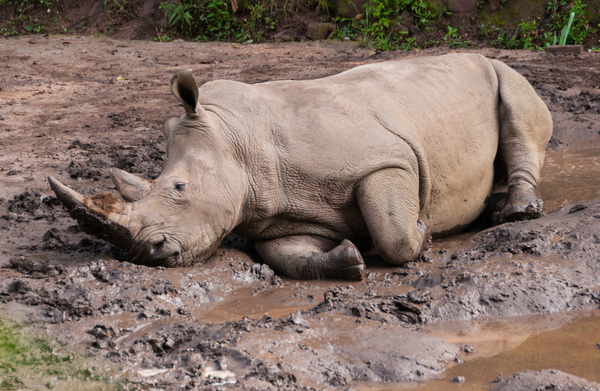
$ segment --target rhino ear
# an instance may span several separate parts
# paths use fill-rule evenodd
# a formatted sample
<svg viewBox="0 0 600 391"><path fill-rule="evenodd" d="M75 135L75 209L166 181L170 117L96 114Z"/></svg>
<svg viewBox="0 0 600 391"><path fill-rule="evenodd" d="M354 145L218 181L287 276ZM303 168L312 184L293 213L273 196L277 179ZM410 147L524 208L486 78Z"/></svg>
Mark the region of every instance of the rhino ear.
<svg viewBox="0 0 600 391"><path fill-rule="evenodd" d="M145 197L149 192L152 185L152 181L140 178L132 174L131 174L114 167L110 169L110 176L118 191L124 200L130 202L135 202Z"/></svg>
<svg viewBox="0 0 600 391"><path fill-rule="evenodd" d="M166 120L163 126L163 132L166 139L168 140L175 129L179 121L179 117L170 117L170 118Z"/></svg>
<svg viewBox="0 0 600 391"><path fill-rule="evenodd" d="M187 114L197 114L197 105L199 94L198 87L191 73L191 69L186 69L188 70L181 71L174 76L171 81L171 89L173 93L182 103Z"/></svg>

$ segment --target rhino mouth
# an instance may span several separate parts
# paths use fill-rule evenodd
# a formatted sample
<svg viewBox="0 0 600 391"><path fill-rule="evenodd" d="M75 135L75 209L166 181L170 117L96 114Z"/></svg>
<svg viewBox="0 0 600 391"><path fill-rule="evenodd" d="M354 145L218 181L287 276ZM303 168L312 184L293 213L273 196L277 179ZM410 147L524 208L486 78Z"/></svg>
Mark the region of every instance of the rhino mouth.
<svg viewBox="0 0 600 391"><path fill-rule="evenodd" d="M156 235L152 238L147 240L137 240L133 242L128 252L129 259L134 263L150 266L178 267L189 266L193 263L193 257L190 252L184 251L181 245L171 238L165 235Z"/></svg>

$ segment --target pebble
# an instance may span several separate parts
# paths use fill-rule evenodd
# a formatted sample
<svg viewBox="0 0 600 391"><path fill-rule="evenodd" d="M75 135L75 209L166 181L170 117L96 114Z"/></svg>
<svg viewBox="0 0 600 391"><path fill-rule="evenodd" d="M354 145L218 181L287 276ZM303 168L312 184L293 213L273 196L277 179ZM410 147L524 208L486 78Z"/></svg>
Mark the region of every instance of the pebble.
<svg viewBox="0 0 600 391"><path fill-rule="evenodd" d="M455 376L451 381L451 382L461 384L465 383L465 378L462 376Z"/></svg>

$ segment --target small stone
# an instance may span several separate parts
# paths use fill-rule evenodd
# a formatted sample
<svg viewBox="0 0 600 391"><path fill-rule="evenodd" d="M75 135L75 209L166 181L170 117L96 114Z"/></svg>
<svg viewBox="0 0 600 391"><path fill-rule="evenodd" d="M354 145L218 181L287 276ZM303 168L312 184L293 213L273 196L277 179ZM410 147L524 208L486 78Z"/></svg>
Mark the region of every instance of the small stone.
<svg viewBox="0 0 600 391"><path fill-rule="evenodd" d="M307 29L306 35L309 39L316 40L323 40L327 38L335 29L335 25L331 23L324 23L312 22L308 24Z"/></svg>
<svg viewBox="0 0 600 391"><path fill-rule="evenodd" d="M461 384L465 383L465 378L462 376L455 376L451 381L451 382L459 384Z"/></svg>
<svg viewBox="0 0 600 391"><path fill-rule="evenodd" d="M493 383L498 383L503 381L503 377L501 373L497 375L492 382Z"/></svg>
<svg viewBox="0 0 600 391"><path fill-rule="evenodd" d="M461 351L465 353L470 354L476 353L476 351L472 345L462 345L461 347Z"/></svg>

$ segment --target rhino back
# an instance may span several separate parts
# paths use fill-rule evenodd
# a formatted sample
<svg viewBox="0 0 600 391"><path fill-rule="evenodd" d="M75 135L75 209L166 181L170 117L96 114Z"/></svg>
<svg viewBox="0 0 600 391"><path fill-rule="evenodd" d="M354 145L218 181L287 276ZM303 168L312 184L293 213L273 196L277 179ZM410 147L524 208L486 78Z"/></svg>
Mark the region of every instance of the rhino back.
<svg viewBox="0 0 600 391"><path fill-rule="evenodd" d="M366 233L355 202L354 189L357 183L368 174L384 168L395 167L413 171L420 179L421 218L428 223L434 233L444 232L469 223L480 214L493 184L493 165L498 143L498 79L488 60L478 55L447 55L361 66L327 78L304 81L278 81L253 85L231 82L210 82L200 89L200 103L220 117L249 156L244 157L245 163L258 179L256 185L263 196L261 215L278 216L262 225L282 224L289 230L289 222L309 222L309 233L337 236L353 239ZM280 234L282 227L269 234L261 227L260 231L267 236Z"/></svg>

